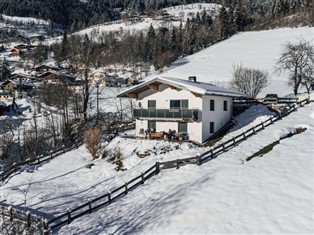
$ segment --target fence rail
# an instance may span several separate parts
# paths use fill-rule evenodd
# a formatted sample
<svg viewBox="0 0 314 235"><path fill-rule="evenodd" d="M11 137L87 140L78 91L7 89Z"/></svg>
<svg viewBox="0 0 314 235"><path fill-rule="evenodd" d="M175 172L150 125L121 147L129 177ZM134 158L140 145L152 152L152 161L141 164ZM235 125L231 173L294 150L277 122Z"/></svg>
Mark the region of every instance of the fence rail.
<svg viewBox="0 0 314 235"><path fill-rule="evenodd" d="M21 169L22 166L27 165L34 166L32 165L37 165L50 160L68 151L70 151L76 148L82 144L83 143L82 141L78 141L73 145L72 146L67 148L63 147L60 149L56 149L58 150L51 151L47 154L42 156L38 156L37 158L32 159L28 159L24 161L18 163L14 163L10 168L2 172L0 172L0 181L2 181L2 182L12 174L17 171Z"/></svg>
<svg viewBox="0 0 314 235"><path fill-rule="evenodd" d="M251 136L264 129L268 126L286 116L297 109L298 105L302 106L310 101L306 99L292 105L284 114L278 114L257 125L252 127L244 132L228 140L200 155L193 157L163 162L157 162L151 167L141 174L122 185L105 194L102 195L72 209L69 209L64 213L54 218L47 222L41 219L45 233L53 230L62 225L71 223L75 219L91 213L102 207L109 205L114 202L119 198L143 184L147 180L157 174L162 170L174 168L178 169L182 166L189 164L195 164L200 165L217 157L222 152L224 152L234 147ZM39 217L27 214L25 218L25 212L21 217L17 218L26 223L34 217L34 220ZM3 215L11 219L13 217L5 206L1 208Z"/></svg>
<svg viewBox="0 0 314 235"><path fill-rule="evenodd" d="M109 192L91 200L73 209L69 209L64 213L54 218L48 222L48 227L52 230L64 224L69 224L73 220L82 216L86 214L89 214L104 206L108 205L115 201L119 198L127 194L128 192L133 190L144 183L147 180L153 176L159 173L160 169L159 163L157 163L151 167L141 174L122 185L114 189Z"/></svg>
<svg viewBox="0 0 314 235"><path fill-rule="evenodd" d="M0 206L0 211L2 219L4 222L6 218L7 219L11 221L17 221L23 223L26 227L29 230L33 229L34 230L40 230L45 235L49 234L48 224L46 220L45 220L41 217L39 217L28 212L26 212L16 209L11 208L13 207Z"/></svg>

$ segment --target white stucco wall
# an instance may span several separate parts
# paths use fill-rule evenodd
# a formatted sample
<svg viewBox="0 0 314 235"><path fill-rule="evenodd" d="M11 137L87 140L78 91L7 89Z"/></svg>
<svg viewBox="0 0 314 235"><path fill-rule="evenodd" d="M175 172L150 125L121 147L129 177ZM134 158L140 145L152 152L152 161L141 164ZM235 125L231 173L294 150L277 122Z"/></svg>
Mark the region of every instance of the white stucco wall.
<svg viewBox="0 0 314 235"><path fill-rule="evenodd" d="M197 97L190 92L185 90L181 90L173 89L167 86L168 85L161 84L158 91L156 90L148 90L143 92L138 95L137 106L139 106L139 102L141 103L141 107L144 109L148 108L148 100L156 100L156 109L170 109L170 100L181 100L185 99L189 100L188 105L188 109L199 109L201 112L202 106L202 98ZM197 142L201 142L202 138L202 123L199 121L195 122L188 122L187 127L188 127L187 131L189 134L189 138ZM168 131L169 129L178 131L178 122L171 120L165 121L156 121L156 131ZM136 134L139 135L140 128L147 129L149 123L145 120L136 120Z"/></svg>
<svg viewBox="0 0 314 235"><path fill-rule="evenodd" d="M232 117L232 98L230 97L216 96L205 96L203 100L203 109L202 107L203 112L202 119L203 127L202 142L203 142L209 138L212 134L211 132L210 134L210 122L214 122L215 130L214 128L215 133L217 131L225 125ZM213 111L210 110L210 100L215 100L215 110ZM224 111L223 106L225 101L229 102L228 103L227 111Z"/></svg>
<svg viewBox="0 0 314 235"><path fill-rule="evenodd" d="M179 90L168 87L167 85L161 84L158 90L148 90L143 92L138 95L137 106L147 110L148 106L148 100L156 100L156 109L170 109L170 100L180 100L185 99L189 100L188 105L188 109L198 109L199 113L198 122L188 122L187 127L188 127L187 131L191 140L202 143L212 135L210 132L210 122L215 122L215 132L225 125L232 117L231 107L232 103L232 97L210 96L198 97L186 90ZM169 129L178 131L178 124L179 120L174 121L170 119L166 121L156 121L156 131L168 131ZM136 135L144 138L145 134L140 135L140 129L146 130L148 127L148 122L145 117L145 120L136 120ZM215 100L215 110L210 112L210 101L211 99ZM228 110L224 112L223 105L225 99L228 103Z"/></svg>

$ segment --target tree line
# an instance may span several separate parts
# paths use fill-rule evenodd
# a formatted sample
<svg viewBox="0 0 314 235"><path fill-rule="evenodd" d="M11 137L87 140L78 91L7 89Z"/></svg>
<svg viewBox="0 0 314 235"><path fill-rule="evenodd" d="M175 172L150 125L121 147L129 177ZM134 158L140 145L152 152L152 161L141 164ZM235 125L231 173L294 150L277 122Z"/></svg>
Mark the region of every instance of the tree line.
<svg viewBox="0 0 314 235"><path fill-rule="evenodd" d="M19 0L17 5L16 0L2 0L0 3L0 13L13 16L34 17L49 20L52 25L56 24L72 32L84 28L88 26L111 21L122 18L121 12L127 12L139 14L153 12L163 8L185 4L198 3L198 0L109 0L99 1L89 0L85 1L77 0L57 0L53 1L43 0ZM251 15L250 17L256 18L267 17L267 19L277 16L284 16L288 14L299 12L301 8L303 12L310 13L313 19L313 13L311 10L313 7L313 2L310 0L234 0L203 0L202 3L215 3L220 4L229 9L229 13L236 11L238 15L241 13L241 17L236 20L241 21L245 15Z"/></svg>

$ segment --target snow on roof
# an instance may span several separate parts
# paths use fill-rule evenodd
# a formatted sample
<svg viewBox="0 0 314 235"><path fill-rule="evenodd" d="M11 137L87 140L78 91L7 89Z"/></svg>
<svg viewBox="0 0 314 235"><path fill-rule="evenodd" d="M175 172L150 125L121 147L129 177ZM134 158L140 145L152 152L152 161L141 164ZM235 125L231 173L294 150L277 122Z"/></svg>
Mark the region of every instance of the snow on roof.
<svg viewBox="0 0 314 235"><path fill-rule="evenodd" d="M134 92L150 84L158 82L164 84L170 85L181 89L190 91L197 94L204 95L226 96L237 97L241 97L246 96L245 94L238 92L219 87L216 86L208 83L202 82L195 82L193 81L180 79L178 78L161 77L145 81L145 82L131 88L118 94L117 97L126 97L127 94Z"/></svg>

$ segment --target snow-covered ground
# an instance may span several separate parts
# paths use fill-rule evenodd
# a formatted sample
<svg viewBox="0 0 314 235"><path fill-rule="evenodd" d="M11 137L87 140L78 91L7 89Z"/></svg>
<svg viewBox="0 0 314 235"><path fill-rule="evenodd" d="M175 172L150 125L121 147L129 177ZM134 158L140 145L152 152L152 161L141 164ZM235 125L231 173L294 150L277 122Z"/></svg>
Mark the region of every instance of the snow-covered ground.
<svg viewBox="0 0 314 235"><path fill-rule="evenodd" d="M199 3L197 4L192 4L182 5L174 7L164 8L163 10L173 16L177 17L178 21L162 20L160 15L160 17L152 18L148 17L143 19L142 21L123 21L121 20L103 24L95 25L82 30L75 33L76 34L83 35L88 34L86 35L92 36L93 40L97 40L97 38L103 34L113 31L116 32L128 32L132 33L141 31L144 32L148 31L151 24L156 30L160 27L169 27L167 28L175 27L179 27L181 20L184 26L187 18L191 18L196 16L197 12L201 13L205 9L209 15L214 15L217 13L221 6L216 4ZM58 37L45 41L49 45L57 41L61 41L63 37Z"/></svg>
<svg viewBox="0 0 314 235"><path fill-rule="evenodd" d="M163 172L145 183L141 188L136 190L117 202L97 212L79 219L61 228L58 234L313 234L313 158L314 152L313 145L314 141L313 136L314 103L312 102L283 120L274 124L238 146L209 163L205 163L200 167L190 165L177 170L171 170ZM277 140L293 129L299 127L307 127L305 132L283 140L270 152L259 158L255 158L248 162L242 161L263 147Z"/></svg>
<svg viewBox="0 0 314 235"><path fill-rule="evenodd" d="M12 21L21 23L26 24L34 24L45 25L49 25L49 22L45 20L29 17L23 17L13 16L9 16L2 14L2 18L7 21Z"/></svg>
<svg viewBox="0 0 314 235"><path fill-rule="evenodd" d="M313 99L311 103L270 126L261 132L210 162L206 163L199 167L190 165L176 170L163 171L115 203L92 214L73 221L59 230L57 234L180 234L250 234L261 233L284 234L313 234L313 206L314 104ZM47 163L13 174L0 188L0 202L14 205L19 208L24 208L50 218L108 191L138 175L156 162L194 156L210 149L197 147L188 143L170 143L165 141L125 139L118 136L106 147L106 151L120 151L123 155L123 161L126 171L118 172L114 170L115 166L103 159L92 161L90 155L84 146L63 155ZM274 62L278 57L283 43L302 37L307 40L313 40L313 28L299 28L295 29L280 29L268 31L242 33L191 56L174 63L173 67L159 75L185 78L196 74L198 81L229 81L233 64L241 62L243 66L265 69L270 72L273 82L264 92L285 95L291 94L291 88L285 86L285 75L272 74ZM254 106L238 117L238 125L223 139L226 140L274 114L263 106ZM271 151L260 158L255 158L248 162L244 160L264 147L280 139L299 127L308 128L305 132L280 141ZM112 98L109 90L104 89L101 96L103 103L101 109L111 111L117 101L109 102ZM150 156L139 158L136 153L142 153L146 150L150 151ZM93 102L91 111L95 112L95 102ZM85 167L91 163L95 164L90 168ZM95 90L91 98L95 100Z"/></svg>
<svg viewBox="0 0 314 235"><path fill-rule="evenodd" d="M233 66L241 64L245 67L253 68L263 70L269 72L270 82L269 86L262 91L259 96L263 97L268 93L276 93L282 96L287 95L286 91L290 89L292 94L292 89L287 86L287 73L278 74L274 72L275 70L276 62L280 56L283 46L287 42L295 42L300 38L308 41L314 43L314 27L306 27L302 28L287 28L264 31L248 32L240 33L227 40L218 43L190 56L185 57L173 63L170 68L166 69L163 73L149 77L163 76L186 79L190 76L196 76L198 81L209 82L220 85L231 80L232 74Z"/></svg>
<svg viewBox="0 0 314 235"><path fill-rule="evenodd" d="M229 233L251 234L256 233L312 233L313 209L313 136L314 102L276 123L214 160L201 166L186 166L178 170L165 171L149 180L144 185L117 202L92 214L74 221L69 225L62 227L58 234L109 234L130 233L143 234L152 233L156 234ZM123 139L119 137L115 139L107 146L106 150L121 151L126 172L116 172L113 165L102 159L93 161L84 146L63 155L45 164L32 168L16 174L1 186L1 201L23 208L26 200L26 207L48 217L61 213L99 195L107 192L136 176L158 161L194 156L207 150L187 143L180 144L159 141ZM274 115L262 106L254 106L237 118L239 128L248 127ZM272 143L299 127L304 127L308 129L303 133L281 141L272 151L260 158L255 158L248 162L244 160L267 145ZM145 158L138 158L135 152L142 153L150 149L151 155ZM236 127L225 138L233 135L238 131ZM85 166L91 162L95 165L90 169ZM25 198L25 190L29 185L30 189Z"/></svg>

